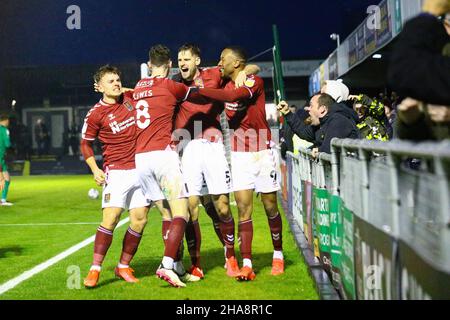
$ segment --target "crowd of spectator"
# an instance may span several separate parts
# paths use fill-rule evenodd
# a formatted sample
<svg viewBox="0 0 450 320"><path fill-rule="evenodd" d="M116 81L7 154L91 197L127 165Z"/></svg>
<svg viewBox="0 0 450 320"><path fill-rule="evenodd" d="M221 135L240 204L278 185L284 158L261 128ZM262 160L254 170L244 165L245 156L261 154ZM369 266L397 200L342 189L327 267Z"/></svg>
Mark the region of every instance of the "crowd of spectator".
<svg viewBox="0 0 450 320"><path fill-rule="evenodd" d="M282 101L277 107L285 119L281 134L281 150L284 158L286 151L296 151L294 143L296 136L310 143L314 154L318 152L330 152L330 142L332 138L361 138L371 140L387 141L396 138L417 141L450 139L450 0L424 0L423 12L406 23L399 37L392 54L387 75L388 85L393 91L389 96L383 93L371 98L365 94L350 95L348 87L340 80L324 82L320 93L315 94L307 105L297 110L290 108L287 102ZM355 125L358 129L357 135L354 129Z"/></svg>

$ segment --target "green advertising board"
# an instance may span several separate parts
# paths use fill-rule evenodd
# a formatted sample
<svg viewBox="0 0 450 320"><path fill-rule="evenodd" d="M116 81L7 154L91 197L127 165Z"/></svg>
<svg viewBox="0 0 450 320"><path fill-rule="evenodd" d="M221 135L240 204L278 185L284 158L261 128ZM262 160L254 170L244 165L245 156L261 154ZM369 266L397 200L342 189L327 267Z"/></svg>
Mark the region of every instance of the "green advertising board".
<svg viewBox="0 0 450 320"><path fill-rule="evenodd" d="M335 195L330 195L330 236L331 244L330 248L331 266L332 264L331 273L331 277L334 285L336 289L342 293L342 269L341 264L342 254L343 232L343 219L341 209L341 200L339 196Z"/></svg>
<svg viewBox="0 0 450 320"><path fill-rule="evenodd" d="M344 290L344 294L346 299L356 299L355 288L355 278L354 255L354 238L353 240L354 230L353 214L349 209L348 210L343 202L341 206L341 211L343 218L343 231L342 254L341 260L342 274L342 282Z"/></svg>
<svg viewBox="0 0 450 320"><path fill-rule="evenodd" d="M331 276L331 259L330 254L331 246L330 223L330 216L329 195L328 190L315 188L314 191L314 197L313 199L315 216L316 228L316 234L318 239L318 243L320 258L323 264L325 271Z"/></svg>

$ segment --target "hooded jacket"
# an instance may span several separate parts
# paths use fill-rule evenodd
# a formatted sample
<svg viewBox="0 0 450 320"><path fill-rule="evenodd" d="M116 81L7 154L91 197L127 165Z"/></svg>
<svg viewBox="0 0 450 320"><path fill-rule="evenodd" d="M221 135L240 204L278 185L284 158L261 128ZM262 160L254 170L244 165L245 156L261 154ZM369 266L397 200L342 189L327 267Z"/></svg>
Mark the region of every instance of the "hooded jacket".
<svg viewBox="0 0 450 320"><path fill-rule="evenodd" d="M296 134L302 139L312 142L314 147L318 147L319 152L331 153L331 142L332 138L346 138L359 139L360 137L359 131L356 125L358 121L357 113L342 103L335 103L330 107L328 112L324 117L320 119L320 125L316 126L306 125L297 115L290 113L285 116L287 122L295 134Z"/></svg>

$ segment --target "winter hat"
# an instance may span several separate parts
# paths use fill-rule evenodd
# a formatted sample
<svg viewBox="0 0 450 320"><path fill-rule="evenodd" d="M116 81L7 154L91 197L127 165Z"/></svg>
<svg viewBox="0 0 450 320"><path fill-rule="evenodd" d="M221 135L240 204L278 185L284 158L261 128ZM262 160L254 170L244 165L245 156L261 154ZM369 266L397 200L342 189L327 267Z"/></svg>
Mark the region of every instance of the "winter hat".
<svg viewBox="0 0 450 320"><path fill-rule="evenodd" d="M327 80L326 83L326 88L325 93L331 96L335 101L339 103L348 100L349 92L349 88L343 83L342 79L337 79L339 80Z"/></svg>

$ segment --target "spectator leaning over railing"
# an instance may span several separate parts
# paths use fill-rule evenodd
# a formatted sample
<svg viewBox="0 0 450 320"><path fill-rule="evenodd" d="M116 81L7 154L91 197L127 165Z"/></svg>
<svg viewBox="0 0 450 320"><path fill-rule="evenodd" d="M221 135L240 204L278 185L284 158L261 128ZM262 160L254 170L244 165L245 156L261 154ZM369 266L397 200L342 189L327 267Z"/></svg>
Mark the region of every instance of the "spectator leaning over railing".
<svg viewBox="0 0 450 320"><path fill-rule="evenodd" d="M418 141L425 140L438 140L450 138L450 0L426 0L423 9L423 13L407 22L400 36L396 47L393 53L388 73L388 80L391 87L396 90L403 96L410 97L399 104L397 112L396 134L398 138Z"/></svg>
<svg viewBox="0 0 450 320"><path fill-rule="evenodd" d="M450 26L449 16L444 16L450 12L450 0L426 0L421 14L407 22L399 36L398 41L393 51L388 72L388 83L400 96L407 97L437 105L450 105L450 57L445 55L450 44L449 30Z"/></svg>
<svg viewBox="0 0 450 320"><path fill-rule="evenodd" d="M361 137L370 140L376 140L385 141L389 140L389 139L385 125L385 109L384 104L380 102L376 99L370 99L367 95L362 94L358 95L353 95L349 96L349 100L353 100L353 109L358 115L359 121L357 124L357 126L360 131Z"/></svg>
<svg viewBox="0 0 450 320"><path fill-rule="evenodd" d="M344 105L337 103L329 94L323 93L315 94L311 99L310 106L308 109L310 125L301 120L290 112L288 102L282 101L278 104L277 108L284 116L294 133L302 139L309 141L313 143L313 156L317 156L318 152L331 153L331 139L335 137L340 138L353 138L355 139L360 137L359 131L356 125L358 118L357 114L351 109Z"/></svg>

